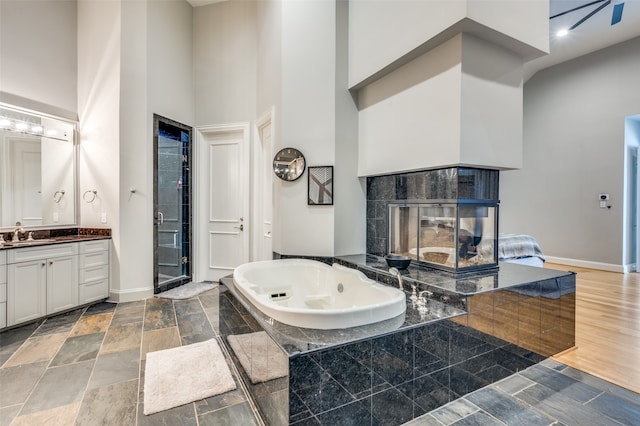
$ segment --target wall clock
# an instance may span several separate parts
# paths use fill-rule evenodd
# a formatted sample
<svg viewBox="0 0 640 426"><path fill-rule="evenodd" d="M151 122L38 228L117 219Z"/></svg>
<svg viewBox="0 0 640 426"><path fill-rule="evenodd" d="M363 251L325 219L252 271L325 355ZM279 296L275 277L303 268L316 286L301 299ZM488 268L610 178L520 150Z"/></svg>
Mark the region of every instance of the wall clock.
<svg viewBox="0 0 640 426"><path fill-rule="evenodd" d="M302 153L298 149L288 147L280 150L275 156L273 162L273 167L275 175L281 179L287 181L295 181L304 173L305 167L305 159Z"/></svg>

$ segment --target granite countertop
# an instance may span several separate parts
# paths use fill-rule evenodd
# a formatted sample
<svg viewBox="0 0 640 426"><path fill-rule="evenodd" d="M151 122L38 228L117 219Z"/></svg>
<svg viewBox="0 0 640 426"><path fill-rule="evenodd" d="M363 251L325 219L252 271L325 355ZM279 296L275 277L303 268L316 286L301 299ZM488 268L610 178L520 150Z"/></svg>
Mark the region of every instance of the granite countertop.
<svg viewBox="0 0 640 426"><path fill-rule="evenodd" d="M2 233L5 239L4 244L0 244L0 250L44 246L65 243L107 239L111 239L110 229L95 228L73 228L71 229L39 230L26 230L20 241L16 243L12 242L10 238L11 233ZM33 232L33 240L28 242L27 236L29 232Z"/></svg>
<svg viewBox="0 0 640 426"><path fill-rule="evenodd" d="M573 272L548 269L500 261L498 269L457 274L413 264L413 263L405 270L400 271L405 283L415 283L438 288L461 295L467 296L487 291L491 291L530 283L545 280L574 275ZM337 256L338 260L356 265L361 270L369 270L378 274L385 274L390 276L389 269L383 257L367 254Z"/></svg>

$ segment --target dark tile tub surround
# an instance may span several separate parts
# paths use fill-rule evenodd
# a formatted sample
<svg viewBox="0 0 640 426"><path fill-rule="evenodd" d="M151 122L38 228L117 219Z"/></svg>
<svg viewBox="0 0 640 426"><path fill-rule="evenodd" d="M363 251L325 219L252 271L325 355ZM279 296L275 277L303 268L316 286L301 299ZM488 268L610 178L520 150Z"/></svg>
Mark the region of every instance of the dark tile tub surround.
<svg viewBox="0 0 640 426"><path fill-rule="evenodd" d="M264 316L240 295L236 296L220 287L220 330L223 337L265 330L289 357L289 377L256 384L250 382L240 364L234 360L266 422L273 425L286 424L383 424L392 425L401 424L487 385L529 367L551 354L573 346L575 322L575 274L516 265L501 265L500 271L488 275L477 272L464 277L457 277L424 268L411 268L405 272L405 291L411 292L411 282L421 289L433 292L426 311L418 309L407 293L407 311L405 316L369 326L337 330L314 330L288 326ZM337 258L338 262L361 270L367 275L381 282L396 286L381 258L362 255ZM227 277L222 284L232 287L234 282Z"/></svg>
<svg viewBox="0 0 640 426"><path fill-rule="evenodd" d="M382 256L388 254L389 205L391 202L406 201L411 202L437 200L499 200L499 171L493 170L458 167L405 173L401 174L367 177L367 184L366 253Z"/></svg>

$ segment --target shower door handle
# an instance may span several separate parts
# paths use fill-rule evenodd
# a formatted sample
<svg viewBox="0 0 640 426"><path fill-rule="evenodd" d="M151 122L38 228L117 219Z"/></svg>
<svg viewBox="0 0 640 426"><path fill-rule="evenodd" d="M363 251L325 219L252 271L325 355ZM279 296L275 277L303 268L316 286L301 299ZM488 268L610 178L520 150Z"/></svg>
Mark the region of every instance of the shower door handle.
<svg viewBox="0 0 640 426"><path fill-rule="evenodd" d="M162 225L164 222L164 216L162 212L158 211L157 214L157 225Z"/></svg>

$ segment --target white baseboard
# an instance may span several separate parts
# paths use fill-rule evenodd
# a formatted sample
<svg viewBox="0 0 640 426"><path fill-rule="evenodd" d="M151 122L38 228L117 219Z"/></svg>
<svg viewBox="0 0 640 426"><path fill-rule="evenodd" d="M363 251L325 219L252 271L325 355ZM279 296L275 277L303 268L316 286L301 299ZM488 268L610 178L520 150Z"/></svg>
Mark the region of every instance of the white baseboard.
<svg viewBox="0 0 640 426"><path fill-rule="evenodd" d="M612 264L608 263L589 261L574 259L550 256L545 255L546 261L552 263L554 263L571 266L582 267L592 269L623 273L631 272L634 268L634 264L626 265Z"/></svg>
<svg viewBox="0 0 640 426"><path fill-rule="evenodd" d="M146 288L141 288L122 290L117 290L111 289L110 294L109 301L114 302L129 302L143 300L154 296L154 291L153 287Z"/></svg>

